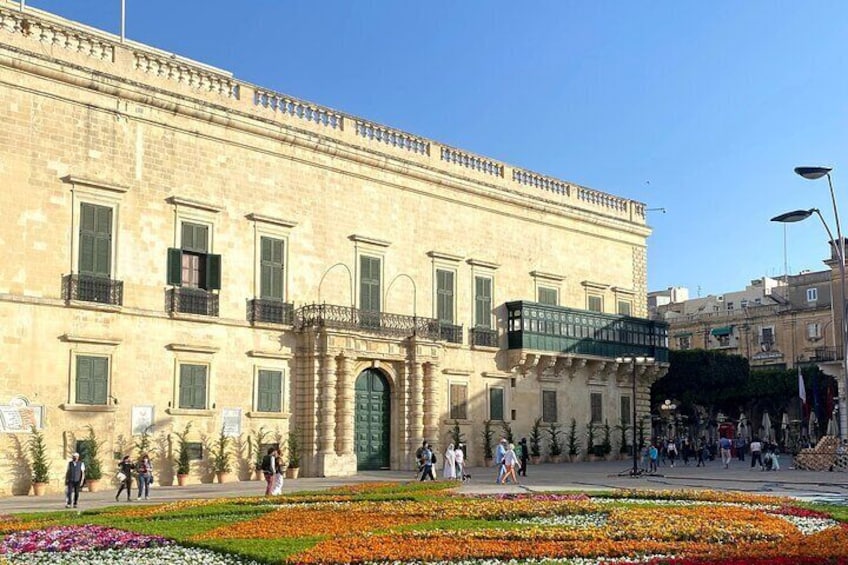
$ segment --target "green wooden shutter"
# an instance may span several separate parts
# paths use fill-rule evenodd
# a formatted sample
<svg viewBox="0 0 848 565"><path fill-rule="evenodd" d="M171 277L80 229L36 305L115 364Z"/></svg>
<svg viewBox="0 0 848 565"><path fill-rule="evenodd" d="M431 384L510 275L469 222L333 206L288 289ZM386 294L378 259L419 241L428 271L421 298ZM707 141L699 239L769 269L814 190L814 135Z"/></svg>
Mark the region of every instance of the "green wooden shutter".
<svg viewBox="0 0 848 565"><path fill-rule="evenodd" d="M78 270L82 274L109 277L111 272L112 209L108 207L84 203L80 206L80 228Z"/></svg>
<svg viewBox="0 0 848 565"><path fill-rule="evenodd" d="M183 250L199 253L208 253L208 226L187 222L183 222L181 231L182 235L181 246Z"/></svg>
<svg viewBox="0 0 848 565"><path fill-rule="evenodd" d="M180 366L180 376L179 407L186 409L206 409L206 390L207 384L206 367L202 365L192 365L186 364Z"/></svg>
<svg viewBox="0 0 848 565"><path fill-rule="evenodd" d="M504 390L501 388L489 388L489 395L490 417L491 420L504 420Z"/></svg>
<svg viewBox="0 0 848 565"><path fill-rule="evenodd" d="M376 312L380 312L380 280L381 276L380 269L380 259L374 257L360 256L360 309L364 311Z"/></svg>
<svg viewBox="0 0 848 565"><path fill-rule="evenodd" d="M283 300L284 296L283 279L284 273L284 244L283 240L266 237L261 237L261 264L260 297L263 298Z"/></svg>
<svg viewBox="0 0 848 565"><path fill-rule="evenodd" d="M103 405L107 404L108 386L108 359L105 357L94 357L92 360L92 373L91 378L92 390L91 394L92 404L98 404Z"/></svg>
<svg viewBox="0 0 848 565"><path fill-rule="evenodd" d="M557 290L552 288L540 287L538 290L538 301L540 304L553 305L558 305L558 294Z"/></svg>
<svg viewBox="0 0 848 565"><path fill-rule="evenodd" d="M558 420L557 407L557 395L556 391L547 390L542 392L542 416L544 422L555 422Z"/></svg>
<svg viewBox="0 0 848 565"><path fill-rule="evenodd" d="M484 277L475 277L475 326L483 328L491 328L491 322L492 296L491 287L492 283L491 279Z"/></svg>
<svg viewBox="0 0 848 565"><path fill-rule="evenodd" d="M180 286L182 283L182 250L173 248L169 248L167 258L167 285Z"/></svg>
<svg viewBox="0 0 848 565"><path fill-rule="evenodd" d="M76 372L76 404L92 404L92 357L78 356L76 359L77 363Z"/></svg>
<svg viewBox="0 0 848 565"><path fill-rule="evenodd" d="M260 370L258 376L258 396L257 409L261 412L281 412L282 372L278 371Z"/></svg>
<svg viewBox="0 0 848 565"><path fill-rule="evenodd" d="M206 282L205 290L216 290L221 288L221 255L210 254L206 256Z"/></svg>
<svg viewBox="0 0 848 565"><path fill-rule="evenodd" d="M452 324L454 323L454 272L445 270L436 270L437 286L437 319L441 322Z"/></svg>

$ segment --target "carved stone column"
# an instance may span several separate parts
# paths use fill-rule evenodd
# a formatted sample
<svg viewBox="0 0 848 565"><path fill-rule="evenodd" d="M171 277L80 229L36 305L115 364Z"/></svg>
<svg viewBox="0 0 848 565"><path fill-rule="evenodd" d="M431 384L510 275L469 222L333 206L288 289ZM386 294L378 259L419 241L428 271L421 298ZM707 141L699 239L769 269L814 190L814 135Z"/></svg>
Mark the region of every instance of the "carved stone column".
<svg viewBox="0 0 848 565"><path fill-rule="evenodd" d="M423 437L424 429L423 422L424 398L422 368L421 364L414 359L409 362L410 368L410 396L409 419L409 429L410 439L413 444L419 443L424 439L430 439Z"/></svg>
<svg viewBox="0 0 848 565"><path fill-rule="evenodd" d="M439 383L437 377L438 373L436 367L433 363L428 363L424 365L424 391L423 398L424 408L423 429L424 437L430 441L434 446L441 450L439 431L438 413Z"/></svg>
<svg viewBox="0 0 848 565"><path fill-rule="evenodd" d="M319 444L319 454L323 455L335 453L336 405L336 372L333 359L328 352L319 356L319 395L320 401L318 446Z"/></svg>
<svg viewBox="0 0 848 565"><path fill-rule="evenodd" d="M396 371L395 395L396 399L396 409L392 411L394 420L392 426L397 426L397 443L398 449L393 451L395 459L391 468L405 469L409 458L410 451L409 416L408 412L409 398L408 383L409 379L407 363L399 363L395 365Z"/></svg>
<svg viewBox="0 0 848 565"><path fill-rule="evenodd" d="M354 455L354 431L355 425L354 416L355 412L354 399L354 387L353 378L350 372L350 361L342 351L335 359L336 363L336 420L335 424L336 434L336 453L340 455Z"/></svg>

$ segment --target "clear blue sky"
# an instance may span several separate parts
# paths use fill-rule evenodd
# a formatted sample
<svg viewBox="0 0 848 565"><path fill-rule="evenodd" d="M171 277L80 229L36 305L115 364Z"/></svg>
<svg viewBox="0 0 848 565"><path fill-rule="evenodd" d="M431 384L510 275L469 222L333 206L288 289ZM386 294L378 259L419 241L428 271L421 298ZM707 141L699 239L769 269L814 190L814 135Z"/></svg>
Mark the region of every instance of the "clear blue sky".
<svg viewBox="0 0 848 565"><path fill-rule="evenodd" d="M831 165L840 206L848 200L848 2L842 1L586 1L442 0L427 2L344 0L127 0L127 38L229 70L240 79L543 173L667 209L667 213L649 212L649 286L652 291L671 286L688 286L692 296L738 290L753 278L784 273L783 226L768 222L771 216L798 208L819 207L833 223L826 181L808 182L792 174L795 165ZM120 30L120 0L30 0L26 3L118 34ZM822 225L813 219L788 227L788 271L821 270L828 251Z"/></svg>

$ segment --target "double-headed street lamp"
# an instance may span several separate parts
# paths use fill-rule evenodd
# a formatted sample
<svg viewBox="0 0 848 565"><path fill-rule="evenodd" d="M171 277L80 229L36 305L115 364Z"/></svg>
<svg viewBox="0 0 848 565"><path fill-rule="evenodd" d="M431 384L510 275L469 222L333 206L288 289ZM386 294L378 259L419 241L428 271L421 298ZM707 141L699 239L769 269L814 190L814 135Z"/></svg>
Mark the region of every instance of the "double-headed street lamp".
<svg viewBox="0 0 848 565"><path fill-rule="evenodd" d="M840 422L840 435L844 440L848 435L848 311L846 311L846 285L845 244L841 231L840 221L830 172L833 169L824 167L795 167L795 173L808 180L816 180L827 176L837 233L837 238L833 238L833 234L819 209L797 210L775 216L771 221L786 223L792 223L804 220L814 214L818 216L827 233L829 240L835 243L834 247L838 262L840 278L839 291L839 300L841 316L842 360L842 391L839 402Z"/></svg>
<svg viewBox="0 0 848 565"><path fill-rule="evenodd" d="M625 356L616 358L617 363L632 364L632 421L631 419L632 432L633 467L630 472L630 477L638 477L640 473L638 466L638 452L641 446L637 446L637 411L636 407L637 387L637 365L648 365L654 363L654 358L642 356Z"/></svg>

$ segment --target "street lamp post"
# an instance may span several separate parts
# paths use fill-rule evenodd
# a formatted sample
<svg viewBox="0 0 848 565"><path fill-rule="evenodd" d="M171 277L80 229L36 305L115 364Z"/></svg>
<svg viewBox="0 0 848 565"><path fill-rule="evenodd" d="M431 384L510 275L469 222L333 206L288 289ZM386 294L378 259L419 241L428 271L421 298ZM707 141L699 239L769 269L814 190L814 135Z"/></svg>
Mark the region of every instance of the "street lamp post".
<svg viewBox="0 0 848 565"><path fill-rule="evenodd" d="M637 411L636 407L637 385L637 364L650 364L654 362L654 359L650 357L628 356L616 358L617 363L632 364L632 418L631 422L632 428L632 440L633 466L630 472L630 477L638 477L640 474L638 466L637 427Z"/></svg>
<svg viewBox="0 0 848 565"><path fill-rule="evenodd" d="M673 436L676 436L676 423L673 419L677 405L667 398L660 407L661 412L668 421L669 436L672 437L671 429L675 430ZM673 428L672 426L673 422L675 424Z"/></svg>
<svg viewBox="0 0 848 565"><path fill-rule="evenodd" d="M836 239L818 208L788 212L772 218L774 222L789 223L801 221L813 215L817 215L826 231L830 241L835 241L834 249L837 256L840 277L839 292L839 300L841 316L842 358L842 392L840 396L840 435L844 440L848 435L848 381L848 313L846 309L846 285L845 244L841 231L840 220L830 173L832 169L824 167L795 167L795 173L808 180L816 180L826 176L830 192L837 234Z"/></svg>

